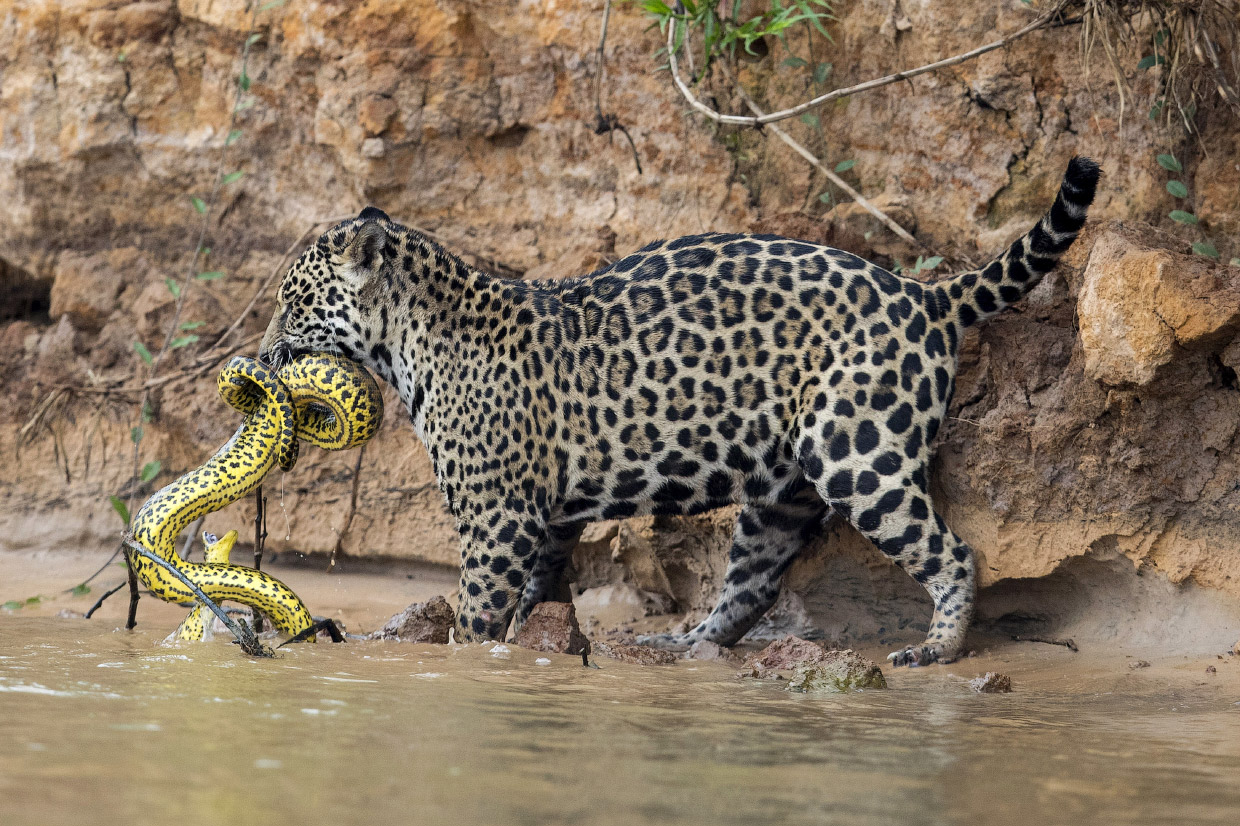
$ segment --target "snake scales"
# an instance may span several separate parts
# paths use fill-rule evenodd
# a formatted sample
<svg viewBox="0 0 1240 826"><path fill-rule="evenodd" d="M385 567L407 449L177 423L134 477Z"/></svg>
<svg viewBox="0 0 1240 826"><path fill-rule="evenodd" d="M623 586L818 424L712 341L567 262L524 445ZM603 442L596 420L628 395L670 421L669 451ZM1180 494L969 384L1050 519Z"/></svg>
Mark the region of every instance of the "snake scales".
<svg viewBox="0 0 1240 826"><path fill-rule="evenodd" d="M314 623L302 600L282 582L256 569L228 563L228 554L236 537L234 532L208 547L207 562L197 563L181 559L174 544L181 531L199 517L219 510L249 494L277 464L286 472L296 464L300 440L331 450L349 449L365 442L376 432L382 419L382 400L376 382L361 366L349 360L330 355L299 356L278 372L252 358L234 357L221 372L217 387L227 403L247 416L232 438L203 464L158 491L142 507L133 520L133 536L136 541L177 568L214 601L233 600L266 614L280 631L297 636ZM130 561L137 575L155 596L167 602L194 603L194 594L163 568L135 554ZM199 604L174 635L180 639L202 639L205 626Z"/></svg>

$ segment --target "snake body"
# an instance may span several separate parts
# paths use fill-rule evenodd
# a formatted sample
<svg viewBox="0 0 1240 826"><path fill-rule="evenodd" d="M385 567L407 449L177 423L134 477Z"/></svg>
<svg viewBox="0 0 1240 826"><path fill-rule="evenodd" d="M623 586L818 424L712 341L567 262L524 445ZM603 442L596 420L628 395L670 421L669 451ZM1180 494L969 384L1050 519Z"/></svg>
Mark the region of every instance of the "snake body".
<svg viewBox="0 0 1240 826"><path fill-rule="evenodd" d="M296 465L300 439L330 450L348 449L364 443L375 433L382 419L382 400L376 382L359 364L328 354L300 356L277 372L251 357L234 357L221 372L218 384L222 397L247 417L230 440L203 464L158 491L142 507L133 520L133 539L178 568L213 601L233 600L268 615L277 629L294 636L314 624L309 612L299 597L282 582L256 569L228 563L228 554L236 537L220 539L203 564L186 561L176 551L174 542L183 529L199 517L217 511L249 494L277 464L285 471ZM152 562L136 555L130 560L137 575L160 600L192 604L196 597L180 581ZM176 634L181 639L202 639L204 622L197 607Z"/></svg>

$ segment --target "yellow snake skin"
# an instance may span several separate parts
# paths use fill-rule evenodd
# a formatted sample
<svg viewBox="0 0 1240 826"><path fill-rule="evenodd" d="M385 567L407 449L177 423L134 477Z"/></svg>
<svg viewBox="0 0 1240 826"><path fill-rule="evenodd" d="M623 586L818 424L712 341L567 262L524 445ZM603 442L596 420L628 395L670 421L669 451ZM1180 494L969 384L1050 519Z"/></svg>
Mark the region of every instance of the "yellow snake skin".
<svg viewBox="0 0 1240 826"><path fill-rule="evenodd" d="M345 450L366 442L382 421L382 400L376 381L357 363L331 355L304 355L277 372L252 358L234 357L221 372L218 384L223 399L247 416L232 438L199 468L190 471L152 495L132 521L134 540L175 566L216 603L231 599L266 614L280 631L295 635L314 624L309 612L299 597L283 583L261 571L227 562L236 534L232 531L208 549L207 563L187 562L176 553L175 540L184 528L200 517L219 510L250 493L276 464L288 471L297 461L299 439L330 450ZM193 593L163 568L135 554L131 560L136 574L158 599L185 604L196 602ZM178 630L178 639L202 639L205 625L199 604Z"/></svg>

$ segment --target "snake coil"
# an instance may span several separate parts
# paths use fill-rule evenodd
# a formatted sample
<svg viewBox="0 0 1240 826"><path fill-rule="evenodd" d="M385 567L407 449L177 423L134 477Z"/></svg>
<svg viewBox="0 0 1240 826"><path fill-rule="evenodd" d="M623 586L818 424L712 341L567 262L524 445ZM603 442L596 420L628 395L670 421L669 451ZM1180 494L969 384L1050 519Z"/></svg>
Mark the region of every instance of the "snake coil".
<svg viewBox="0 0 1240 826"><path fill-rule="evenodd" d="M252 358L234 357L221 372L217 387L227 403L247 416L230 440L203 464L156 492L142 507L133 520L134 540L179 569L213 601L233 600L266 614L280 631L297 636L314 623L303 601L289 587L264 572L227 562L235 532L226 547L208 549L207 562L196 563L181 559L175 548L176 537L195 519L223 508L252 492L276 465L288 471L297 463L300 440L331 450L345 450L362 444L374 434L382 420L382 399L376 382L359 364L332 355L299 356L278 372ZM130 560L137 575L156 597L169 602L194 603L194 596L180 581L149 560L136 555ZM179 639L202 639L205 627L200 609L196 608L174 635Z"/></svg>

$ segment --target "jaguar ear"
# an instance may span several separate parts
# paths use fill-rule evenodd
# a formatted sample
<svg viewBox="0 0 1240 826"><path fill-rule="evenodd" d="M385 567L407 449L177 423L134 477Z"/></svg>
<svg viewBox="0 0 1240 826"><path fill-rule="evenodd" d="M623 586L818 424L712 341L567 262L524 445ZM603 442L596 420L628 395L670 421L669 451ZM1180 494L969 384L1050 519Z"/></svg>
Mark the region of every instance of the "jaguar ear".
<svg viewBox="0 0 1240 826"><path fill-rule="evenodd" d="M354 237L350 242L346 250L346 254L358 275L364 277L363 274L374 273L380 269L383 262L383 253L388 241L388 233L377 220L369 220L358 228ZM374 208L367 208L360 217L364 217Z"/></svg>
<svg viewBox="0 0 1240 826"><path fill-rule="evenodd" d="M378 208L373 206L366 206L358 216L359 220L374 220L381 219L386 221L390 221L389 217L385 212Z"/></svg>

